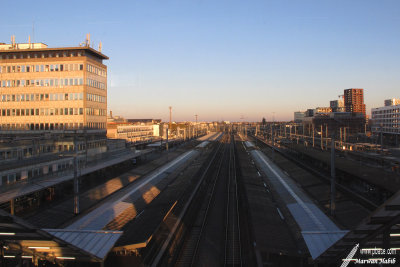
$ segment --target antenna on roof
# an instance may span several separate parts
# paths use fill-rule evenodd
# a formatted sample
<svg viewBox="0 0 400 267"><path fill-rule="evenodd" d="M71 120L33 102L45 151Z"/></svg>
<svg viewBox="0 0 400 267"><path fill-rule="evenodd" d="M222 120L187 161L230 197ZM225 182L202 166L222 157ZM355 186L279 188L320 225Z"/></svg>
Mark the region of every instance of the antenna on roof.
<svg viewBox="0 0 400 267"><path fill-rule="evenodd" d="M11 39L12 48L15 48L15 35L13 35L12 34Z"/></svg>
<svg viewBox="0 0 400 267"><path fill-rule="evenodd" d="M34 44L34 22L33 20L32 25L32 48L35 48L33 46L34 46L33 42Z"/></svg>
<svg viewBox="0 0 400 267"><path fill-rule="evenodd" d="M86 35L86 46L88 46L89 48L90 44L90 33L89 33L87 34Z"/></svg>
<svg viewBox="0 0 400 267"><path fill-rule="evenodd" d="M101 52L102 52L102 42L101 41L99 42L98 51Z"/></svg>

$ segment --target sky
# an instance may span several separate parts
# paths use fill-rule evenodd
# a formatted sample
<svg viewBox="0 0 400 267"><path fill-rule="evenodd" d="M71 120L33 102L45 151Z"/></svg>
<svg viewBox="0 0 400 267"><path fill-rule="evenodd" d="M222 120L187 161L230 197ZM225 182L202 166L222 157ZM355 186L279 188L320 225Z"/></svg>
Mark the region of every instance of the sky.
<svg viewBox="0 0 400 267"><path fill-rule="evenodd" d="M10 43L11 35L16 35L16 42L27 42L29 34L37 42L42 42L52 47L77 46L85 40L86 33L90 33L95 48L102 42L102 52L111 59L104 62L108 68L108 110L127 118L159 118L169 120L169 106L173 106L173 121L194 120L197 113L199 121L260 121L264 117L268 120L292 120L294 111L330 105L328 101L338 99L345 88L364 88L365 101L368 114L372 108L382 106L385 99L400 98L400 1L394 0L343 0L272 0L189 0L73 1L18 1L2 0L0 22L0 42Z"/></svg>

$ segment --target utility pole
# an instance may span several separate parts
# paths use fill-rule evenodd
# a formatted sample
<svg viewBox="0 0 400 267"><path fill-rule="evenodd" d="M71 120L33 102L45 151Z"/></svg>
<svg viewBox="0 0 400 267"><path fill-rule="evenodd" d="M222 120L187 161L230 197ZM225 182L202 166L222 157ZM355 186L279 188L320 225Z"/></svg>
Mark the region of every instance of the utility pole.
<svg viewBox="0 0 400 267"><path fill-rule="evenodd" d="M331 138L331 189L330 206L330 210L331 216L334 216L335 210L335 196L336 192L335 187L335 139L335 132L333 132Z"/></svg>
<svg viewBox="0 0 400 267"><path fill-rule="evenodd" d="M321 123L321 127L320 125L321 129L321 132L320 137L321 141L320 139L321 143L321 150L325 149L324 148L323 143L323 126Z"/></svg>
<svg viewBox="0 0 400 267"><path fill-rule="evenodd" d="M169 128L167 128L167 130L170 129L172 130L172 106L169 106L170 115L169 124Z"/></svg>
<svg viewBox="0 0 400 267"><path fill-rule="evenodd" d="M314 123L312 126L312 145L314 148L315 142L315 132Z"/></svg>
<svg viewBox="0 0 400 267"><path fill-rule="evenodd" d="M169 129L167 126L166 133L166 149L168 152L168 133Z"/></svg>
<svg viewBox="0 0 400 267"><path fill-rule="evenodd" d="M326 126L325 135L326 139L325 137L326 141L326 149L328 149L328 124L324 125Z"/></svg>
<svg viewBox="0 0 400 267"><path fill-rule="evenodd" d="M286 138L286 122L285 124L285 140Z"/></svg>
<svg viewBox="0 0 400 267"><path fill-rule="evenodd" d="M78 163L77 155L78 153L77 134L77 132L75 131L73 139L74 147L74 168L73 172L74 176L74 214L77 215L79 214L79 182L77 173Z"/></svg>
<svg viewBox="0 0 400 267"><path fill-rule="evenodd" d="M381 123L380 128L380 143L381 149L380 147L381 153L383 153L383 128L382 130L383 126Z"/></svg>
<svg viewBox="0 0 400 267"><path fill-rule="evenodd" d="M273 126L275 125L271 125L271 136L272 146L274 146L274 139L275 141L274 136L274 127Z"/></svg>
<svg viewBox="0 0 400 267"><path fill-rule="evenodd" d="M195 128L195 135L197 138L197 128L198 116L196 113L195 118L195 123L196 121Z"/></svg>

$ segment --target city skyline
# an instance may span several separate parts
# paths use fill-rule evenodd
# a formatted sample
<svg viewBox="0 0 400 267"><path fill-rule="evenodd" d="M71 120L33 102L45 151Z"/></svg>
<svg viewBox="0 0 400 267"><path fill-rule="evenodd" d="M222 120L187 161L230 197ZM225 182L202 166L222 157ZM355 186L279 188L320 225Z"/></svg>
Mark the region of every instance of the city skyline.
<svg viewBox="0 0 400 267"><path fill-rule="evenodd" d="M383 1L378 3L371 1L332 1L327 2L309 1L298 3L291 1L254 1L250 3L198 1L187 3L177 1L125 2L124 6L103 2L68 3L79 8L72 13L64 11L62 2L49 5L45 2L25 3L23 9L10 1L6 1L0 27L0 42L9 43L11 35L16 35L16 41L20 43L27 42L29 34L34 42L43 42L52 47L69 45L76 46L84 41L86 33L91 33L95 48L102 41L104 54L110 57L108 64L108 112L128 118L160 118L164 121L170 120L168 106L173 106L173 121L194 120L194 115L199 114L199 121L234 120L259 121L264 117L271 121L274 113L275 120L292 120L294 111L329 105L329 101L337 99L348 88L364 88L367 115L371 113L371 108L382 107L385 99L399 97L396 90L400 82L398 61L399 57L397 46L400 40L398 29L400 25L398 14L400 4L395 1Z"/></svg>

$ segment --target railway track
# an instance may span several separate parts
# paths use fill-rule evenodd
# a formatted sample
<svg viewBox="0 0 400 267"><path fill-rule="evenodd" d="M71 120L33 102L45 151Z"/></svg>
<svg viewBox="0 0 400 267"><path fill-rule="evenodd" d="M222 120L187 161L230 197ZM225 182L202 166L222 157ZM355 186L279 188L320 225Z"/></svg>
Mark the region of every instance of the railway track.
<svg viewBox="0 0 400 267"><path fill-rule="evenodd" d="M239 212L237 176L236 173L236 161L234 143L234 139L231 135L230 155L229 166L229 179L228 184L227 205L226 226L225 249L225 253L224 266L242 266L241 250L240 229L240 214Z"/></svg>
<svg viewBox="0 0 400 267"><path fill-rule="evenodd" d="M237 178L236 174L237 170L235 151L235 144L233 135L225 134L221 139L212 156L202 169L198 179L198 184L192 192L179 216L177 217L175 227L167 234L171 237L166 239L151 262L150 266L243 266L241 234L240 227L240 210ZM168 235L164 232L158 235Z"/></svg>
<svg viewBox="0 0 400 267"><path fill-rule="evenodd" d="M204 200L186 239L176 264L178 266L242 266L240 234L238 191L236 177L236 166L233 136L224 135L223 144L213 172L213 178L208 188Z"/></svg>

